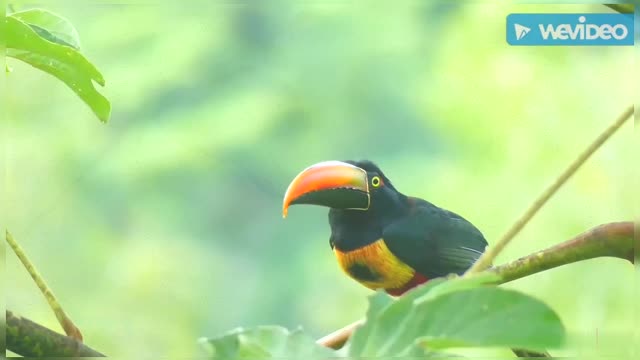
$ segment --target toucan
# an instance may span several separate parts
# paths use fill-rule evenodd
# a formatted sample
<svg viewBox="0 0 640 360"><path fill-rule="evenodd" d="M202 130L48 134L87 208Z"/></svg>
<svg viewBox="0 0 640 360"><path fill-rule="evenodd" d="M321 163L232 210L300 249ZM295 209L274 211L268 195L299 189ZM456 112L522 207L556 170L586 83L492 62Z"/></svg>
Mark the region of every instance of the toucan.
<svg viewBox="0 0 640 360"><path fill-rule="evenodd" d="M370 289L382 289L391 295L398 296L415 287L432 279L453 274L462 274L481 256L487 246L486 238L475 226L458 214L439 207L423 199L404 195L395 188L387 176L370 160L356 161L325 161L307 167L294 178L286 191L283 202L283 217L287 216L289 206L297 204L309 204L329 207L329 221L331 232L329 242L339 265L346 274Z"/></svg>

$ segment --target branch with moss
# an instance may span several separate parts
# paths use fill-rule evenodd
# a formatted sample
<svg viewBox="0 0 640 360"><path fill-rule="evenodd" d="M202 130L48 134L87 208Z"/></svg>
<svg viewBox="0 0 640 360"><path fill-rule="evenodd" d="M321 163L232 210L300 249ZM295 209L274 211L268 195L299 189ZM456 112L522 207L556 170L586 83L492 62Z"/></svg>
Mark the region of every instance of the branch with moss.
<svg viewBox="0 0 640 360"><path fill-rule="evenodd" d="M26 357L104 357L105 355L91 348L79 341L73 338L53 331L26 318L16 315L7 309L6 314L6 343L7 349L19 355Z"/></svg>
<svg viewBox="0 0 640 360"><path fill-rule="evenodd" d="M572 263L599 257L614 257L627 260L634 264L634 226L633 222L617 222L600 225L569 240L546 249L513 261L506 264L489 269L488 271L497 273L501 278L499 283L501 284L553 268Z"/></svg>
<svg viewBox="0 0 640 360"><path fill-rule="evenodd" d="M557 267L581 261L601 257L616 257L634 263L634 241L635 235L633 222L615 222L598 226L562 243L502 265L486 270L500 275L497 285L518 279ZM353 332L364 320L359 320L328 335L318 340L318 344L335 349L341 348L346 342Z"/></svg>

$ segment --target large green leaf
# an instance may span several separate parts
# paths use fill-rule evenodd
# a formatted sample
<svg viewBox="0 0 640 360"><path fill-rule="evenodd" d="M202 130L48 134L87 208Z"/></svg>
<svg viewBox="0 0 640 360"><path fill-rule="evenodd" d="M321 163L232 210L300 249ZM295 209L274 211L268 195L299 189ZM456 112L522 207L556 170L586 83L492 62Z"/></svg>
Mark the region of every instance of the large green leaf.
<svg viewBox="0 0 640 360"><path fill-rule="evenodd" d="M351 337L345 347L348 355L372 353L372 348L381 341L385 341L385 337L390 336L389 328L399 328L412 310L412 304L415 299L436 286L444 282L444 279L435 279L422 286L407 293L395 301L384 292L379 291L369 297L369 307L366 315L365 324L359 327Z"/></svg>
<svg viewBox="0 0 640 360"><path fill-rule="evenodd" d="M12 16L7 16L5 20L4 29L7 55L24 61L35 67L53 75L62 81L74 91L93 111L101 121L106 122L110 115L111 106L108 100L94 88L93 80L104 87L105 81L101 74L94 65L89 62L81 53L71 47L49 41L37 34L31 26Z"/></svg>
<svg viewBox="0 0 640 360"><path fill-rule="evenodd" d="M494 273L485 272L483 273L476 274L466 277L460 277L453 275L447 281L439 282L436 287L431 288L427 291L418 289L419 295L413 296L419 301L425 301L451 292L475 288L487 284L495 284L499 282L500 276Z"/></svg>
<svg viewBox="0 0 640 360"><path fill-rule="evenodd" d="M395 356L419 353L418 346L426 352L451 347L475 347L498 346L525 348L535 350L562 345L564 338L564 328L557 314L542 302L524 294L491 286L480 286L495 281L494 276L476 276L469 278L456 278L448 281L438 280L417 288L395 301L380 307L380 293L370 299L370 307L365 324L356 330L346 350L347 355L355 357Z"/></svg>
<svg viewBox="0 0 640 360"><path fill-rule="evenodd" d="M31 9L10 14L16 18L29 25L39 35L49 41L63 45L69 46L77 50L80 50L80 42L78 33L74 26L66 19L58 15L43 9Z"/></svg>
<svg viewBox="0 0 640 360"><path fill-rule="evenodd" d="M300 330L290 332L284 328L276 326L261 326L253 329L238 329L217 338L201 339L200 342L211 358L236 359L286 358L293 359L307 359L336 357L336 352L316 344L314 340L306 335Z"/></svg>
<svg viewBox="0 0 640 360"><path fill-rule="evenodd" d="M544 303L523 293L496 287L483 287L449 293L423 302L416 302L417 313L427 313L422 336L430 348L439 348L455 346L499 346L543 350L548 347L559 347L564 341L564 328L558 315Z"/></svg>
<svg viewBox="0 0 640 360"><path fill-rule="evenodd" d="M452 278L448 281L443 278L433 280L408 292L394 302L389 296L382 292L377 293L370 297L369 306L366 317L366 325L359 328L350 339L346 346L348 354L362 354L371 352L380 342L386 341L389 334L388 328L398 328L402 326L404 321L409 319L408 315L412 310L413 304L416 299L442 294L459 289L465 289L494 281L497 276L493 274L484 274L470 278Z"/></svg>

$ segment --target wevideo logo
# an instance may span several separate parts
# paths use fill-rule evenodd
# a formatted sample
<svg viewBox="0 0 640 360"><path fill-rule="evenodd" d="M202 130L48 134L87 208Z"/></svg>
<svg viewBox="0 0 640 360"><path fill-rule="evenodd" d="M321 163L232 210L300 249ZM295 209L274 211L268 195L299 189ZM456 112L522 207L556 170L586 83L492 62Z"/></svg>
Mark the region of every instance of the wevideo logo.
<svg viewBox="0 0 640 360"><path fill-rule="evenodd" d="M525 46L634 46L634 19L632 14L585 13L583 14L511 14L507 16L507 41L510 45Z"/></svg>

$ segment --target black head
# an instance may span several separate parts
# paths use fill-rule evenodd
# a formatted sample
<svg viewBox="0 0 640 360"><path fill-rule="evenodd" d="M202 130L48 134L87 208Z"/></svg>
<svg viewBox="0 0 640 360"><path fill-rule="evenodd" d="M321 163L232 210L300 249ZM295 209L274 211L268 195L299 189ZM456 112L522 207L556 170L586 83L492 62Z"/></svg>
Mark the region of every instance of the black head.
<svg viewBox="0 0 640 360"><path fill-rule="evenodd" d="M347 160L343 162L353 165L366 171L370 181L376 176L378 176L386 187L395 190L395 189L388 177L387 178L380 168L373 162L369 160L360 160L356 161L352 160Z"/></svg>

